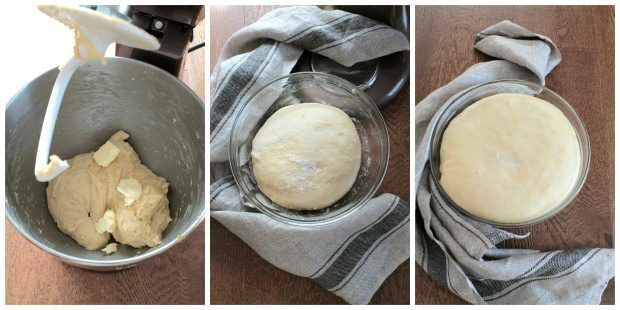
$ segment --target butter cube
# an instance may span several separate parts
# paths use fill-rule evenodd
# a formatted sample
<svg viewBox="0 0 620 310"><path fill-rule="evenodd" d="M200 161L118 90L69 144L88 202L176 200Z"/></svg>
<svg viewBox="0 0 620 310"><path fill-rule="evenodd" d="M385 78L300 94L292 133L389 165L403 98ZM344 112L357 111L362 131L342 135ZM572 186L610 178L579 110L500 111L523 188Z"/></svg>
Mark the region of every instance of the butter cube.
<svg viewBox="0 0 620 310"><path fill-rule="evenodd" d="M125 206L129 206L135 201L140 198L142 191L142 185L137 179L133 178L124 179L120 180L119 185L118 183L117 190L124 196L125 202Z"/></svg>
<svg viewBox="0 0 620 310"><path fill-rule="evenodd" d="M118 249L117 244L115 243L110 243L106 245L102 250L107 255L108 255L117 251Z"/></svg>
<svg viewBox="0 0 620 310"><path fill-rule="evenodd" d="M93 155L94 160L102 167L106 167L119 155L120 151L114 144L108 141L98 149Z"/></svg>
<svg viewBox="0 0 620 310"><path fill-rule="evenodd" d="M113 233L116 227L115 212L112 210L108 210L104 213L103 217L100 218L95 225L95 230L99 233L103 233L107 232L109 233Z"/></svg>

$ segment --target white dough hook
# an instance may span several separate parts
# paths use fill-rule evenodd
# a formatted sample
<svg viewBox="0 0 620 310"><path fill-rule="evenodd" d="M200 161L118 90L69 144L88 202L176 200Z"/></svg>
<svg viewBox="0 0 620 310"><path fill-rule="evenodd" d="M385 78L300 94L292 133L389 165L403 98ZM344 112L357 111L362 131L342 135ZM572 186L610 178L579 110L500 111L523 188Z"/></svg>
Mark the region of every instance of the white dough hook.
<svg viewBox="0 0 620 310"><path fill-rule="evenodd" d="M101 60L105 65L104 53L108 46L115 42L128 46L148 50L154 50L159 49L160 45L157 39L143 30L125 21L96 12L86 8L60 5L39 5L39 10L64 24L75 31L75 40L74 55L59 72L51 93L41 131L37 151L35 165L35 178L41 182L48 182L69 168L69 164L55 155L50 156L50 148L56 121L64 95L71 78L79 66L93 60Z"/></svg>
<svg viewBox="0 0 620 310"><path fill-rule="evenodd" d="M65 91L74 73L81 64L79 59L72 57L64 66L58 75L53 87L48 104L42 127L37 150L35 166L35 173L36 179L40 182L48 182L69 168L69 164L65 161L53 155L49 164L47 162L50 152L51 143L56 121Z"/></svg>

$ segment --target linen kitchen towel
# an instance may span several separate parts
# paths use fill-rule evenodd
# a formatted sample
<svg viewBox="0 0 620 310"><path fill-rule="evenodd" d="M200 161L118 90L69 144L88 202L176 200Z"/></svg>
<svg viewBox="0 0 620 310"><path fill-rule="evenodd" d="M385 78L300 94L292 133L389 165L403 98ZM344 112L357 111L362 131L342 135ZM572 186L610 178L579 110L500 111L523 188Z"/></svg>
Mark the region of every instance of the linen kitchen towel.
<svg viewBox="0 0 620 310"><path fill-rule="evenodd" d="M481 222L464 217L452 210L442 199L430 178L429 170L430 134L445 103L454 96L475 85L502 79L520 79L544 85L544 78L561 60L560 52L550 39L531 32L509 21L503 21L483 31L477 35L474 47L480 51L500 59L474 65L448 84L436 90L418 104L415 110L416 147L415 174L416 199L415 252L416 262L435 280L461 298L473 304L598 304L609 279L614 276L614 250L597 248L553 251L544 253L527 249L498 249L495 245L507 239L528 237L514 234Z"/></svg>
<svg viewBox="0 0 620 310"><path fill-rule="evenodd" d="M337 10L327 11L314 7L306 6L273 10L256 23L235 33L225 44L211 78L211 181L210 197L211 216L243 240L265 259L277 267L294 274L312 279L323 287L353 304L367 304L376 290L392 271L409 257L409 207L406 202L391 194L384 194L371 200L356 212L338 221L320 226L304 227L281 223L242 203L239 191L228 167L228 146L233 119L238 106L255 92L274 79L289 74L304 50L318 53L346 66L409 49L409 42L401 32L365 17Z"/></svg>

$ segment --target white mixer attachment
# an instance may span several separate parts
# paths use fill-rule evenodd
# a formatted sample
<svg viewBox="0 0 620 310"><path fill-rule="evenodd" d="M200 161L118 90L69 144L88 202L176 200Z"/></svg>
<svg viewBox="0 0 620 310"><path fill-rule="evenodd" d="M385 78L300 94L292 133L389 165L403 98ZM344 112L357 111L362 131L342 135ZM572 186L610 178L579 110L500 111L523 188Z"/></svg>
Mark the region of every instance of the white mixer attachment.
<svg viewBox="0 0 620 310"><path fill-rule="evenodd" d="M93 60L99 60L105 64L104 54L109 45L116 42L132 47L149 50L156 50L160 48L158 40L147 32L125 21L86 8L60 5L39 5L39 10L74 30L75 35L74 56L62 68L54 84L47 108L38 145L35 166L35 175L37 180L41 182L48 182L69 168L69 164L55 155L49 156L52 138L57 117L64 94L72 76L79 66Z"/></svg>

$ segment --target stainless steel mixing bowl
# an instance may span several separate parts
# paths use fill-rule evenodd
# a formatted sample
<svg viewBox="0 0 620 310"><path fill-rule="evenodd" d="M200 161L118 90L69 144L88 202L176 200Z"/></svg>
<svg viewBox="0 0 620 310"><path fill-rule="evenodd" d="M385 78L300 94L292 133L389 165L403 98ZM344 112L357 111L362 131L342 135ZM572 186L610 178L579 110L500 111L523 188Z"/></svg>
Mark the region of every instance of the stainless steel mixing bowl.
<svg viewBox="0 0 620 310"><path fill-rule="evenodd" d="M134 147L144 164L170 183L169 199L172 221L164 232L162 243L157 247L136 249L126 245L119 246L119 251L111 255L105 255L100 251L90 251L83 248L67 235L61 232L48 211L45 191L47 184L37 182L34 175L34 167L37 144L49 96L59 70L53 69L36 78L19 91L6 106L6 170L5 201L7 218L20 233L40 248L67 263L85 268L99 270L110 270L127 268L163 252L184 239L204 218L206 211L204 197L205 164L204 149L204 104L191 90L175 77L149 64L126 58L107 58L107 65L92 62L80 68L73 77L65 95L58 118L50 151L66 160L78 154L95 150L120 128L130 134L129 143Z"/></svg>

